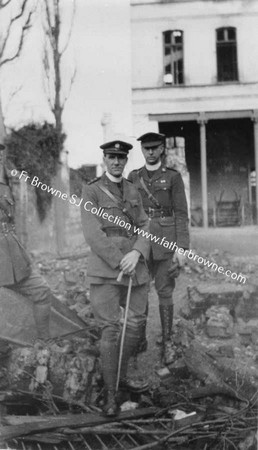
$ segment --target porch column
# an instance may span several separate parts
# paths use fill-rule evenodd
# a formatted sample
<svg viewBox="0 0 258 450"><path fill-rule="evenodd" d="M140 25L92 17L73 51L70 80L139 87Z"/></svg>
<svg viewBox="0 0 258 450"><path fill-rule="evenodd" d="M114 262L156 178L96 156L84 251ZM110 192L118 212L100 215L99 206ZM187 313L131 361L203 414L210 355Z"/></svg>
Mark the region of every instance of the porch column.
<svg viewBox="0 0 258 450"><path fill-rule="evenodd" d="M254 128L254 151L255 161L256 181L256 222L258 225L258 110L255 110L252 118L254 125L253 130Z"/></svg>
<svg viewBox="0 0 258 450"><path fill-rule="evenodd" d="M208 204L207 181L207 162L206 139L206 125L207 121L204 113L200 113L198 121L200 129L200 133L201 167L201 179L202 201L203 223L203 228L208 228Z"/></svg>

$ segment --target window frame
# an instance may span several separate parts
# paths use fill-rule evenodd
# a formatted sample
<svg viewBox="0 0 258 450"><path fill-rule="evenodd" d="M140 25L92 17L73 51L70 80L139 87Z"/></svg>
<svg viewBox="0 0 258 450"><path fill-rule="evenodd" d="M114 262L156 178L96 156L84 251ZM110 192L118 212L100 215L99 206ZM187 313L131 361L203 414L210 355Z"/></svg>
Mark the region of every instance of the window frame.
<svg viewBox="0 0 258 450"><path fill-rule="evenodd" d="M176 29L170 30L171 29L163 31L162 35L163 39L163 84L169 86L182 86L185 84L184 63L184 31L181 29ZM170 57L170 72L166 72L167 63L165 58L169 55ZM175 40L176 36L176 33L181 33L181 42L177 43ZM181 53L181 58L175 59L173 61L173 55L175 55L177 51ZM170 33L170 42L166 42L166 36ZM166 81L166 76L171 74L171 81ZM182 68L177 68L181 60ZM166 49L169 49L168 53L166 54Z"/></svg>
<svg viewBox="0 0 258 450"><path fill-rule="evenodd" d="M233 83L239 81L238 60L237 43L237 31L236 27L229 26L227 27L220 27L216 29L216 51L217 73L217 83ZM231 65L230 70L226 71L225 68L228 65L224 63L224 69L222 59L226 60L225 54L227 50L231 55ZM234 30L234 38L230 38L229 34ZM219 33L223 33L223 38L219 40ZM223 48L224 50L224 57L223 54Z"/></svg>

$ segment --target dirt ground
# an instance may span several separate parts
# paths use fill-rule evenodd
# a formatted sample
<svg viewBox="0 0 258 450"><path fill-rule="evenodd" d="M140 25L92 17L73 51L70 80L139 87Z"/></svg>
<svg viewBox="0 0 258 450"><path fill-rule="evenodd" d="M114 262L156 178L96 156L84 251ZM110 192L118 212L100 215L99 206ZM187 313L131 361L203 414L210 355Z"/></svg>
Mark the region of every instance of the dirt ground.
<svg viewBox="0 0 258 450"><path fill-rule="evenodd" d="M191 229L190 238L191 236L191 247L200 251L210 252L217 248L220 251L225 251L233 254L231 255L249 257L258 256L258 226L247 226L245 227L239 227L209 228L205 230L197 227Z"/></svg>

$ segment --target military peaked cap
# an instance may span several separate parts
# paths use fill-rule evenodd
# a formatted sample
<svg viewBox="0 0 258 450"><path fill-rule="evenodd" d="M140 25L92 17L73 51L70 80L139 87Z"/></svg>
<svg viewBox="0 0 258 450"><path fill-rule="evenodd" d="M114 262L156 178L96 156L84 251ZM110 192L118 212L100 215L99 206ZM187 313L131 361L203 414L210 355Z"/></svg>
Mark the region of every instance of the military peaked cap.
<svg viewBox="0 0 258 450"><path fill-rule="evenodd" d="M133 146L129 143L123 141L117 140L109 142L107 142L100 146L101 150L102 148L104 152L104 154L118 154L127 155L130 149L132 149Z"/></svg>
<svg viewBox="0 0 258 450"><path fill-rule="evenodd" d="M137 140L141 142L142 146L146 148L154 146L157 146L163 143L164 143L165 139L166 136L163 134L151 132L147 133L146 133L139 137Z"/></svg>

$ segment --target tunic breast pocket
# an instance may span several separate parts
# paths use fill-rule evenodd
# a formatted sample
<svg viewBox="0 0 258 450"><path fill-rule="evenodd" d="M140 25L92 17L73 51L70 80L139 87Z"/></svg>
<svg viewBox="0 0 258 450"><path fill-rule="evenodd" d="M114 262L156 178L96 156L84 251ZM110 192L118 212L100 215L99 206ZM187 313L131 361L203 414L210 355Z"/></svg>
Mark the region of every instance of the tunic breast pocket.
<svg viewBox="0 0 258 450"><path fill-rule="evenodd" d="M102 205L99 205L99 209L100 213L98 216L104 228L112 226L114 226L114 222L116 217L120 217L121 215L121 209L120 209L114 204L111 203L100 206Z"/></svg>
<svg viewBox="0 0 258 450"><path fill-rule="evenodd" d="M165 182L158 181L156 182L155 182L154 186L154 190L157 191L166 191L170 189L170 185L169 183L165 181Z"/></svg>
<svg viewBox="0 0 258 450"><path fill-rule="evenodd" d="M171 193L170 189L171 187L169 183L167 182L162 183L159 181L154 184L154 195L155 197L159 202L162 206L170 207L171 205Z"/></svg>

